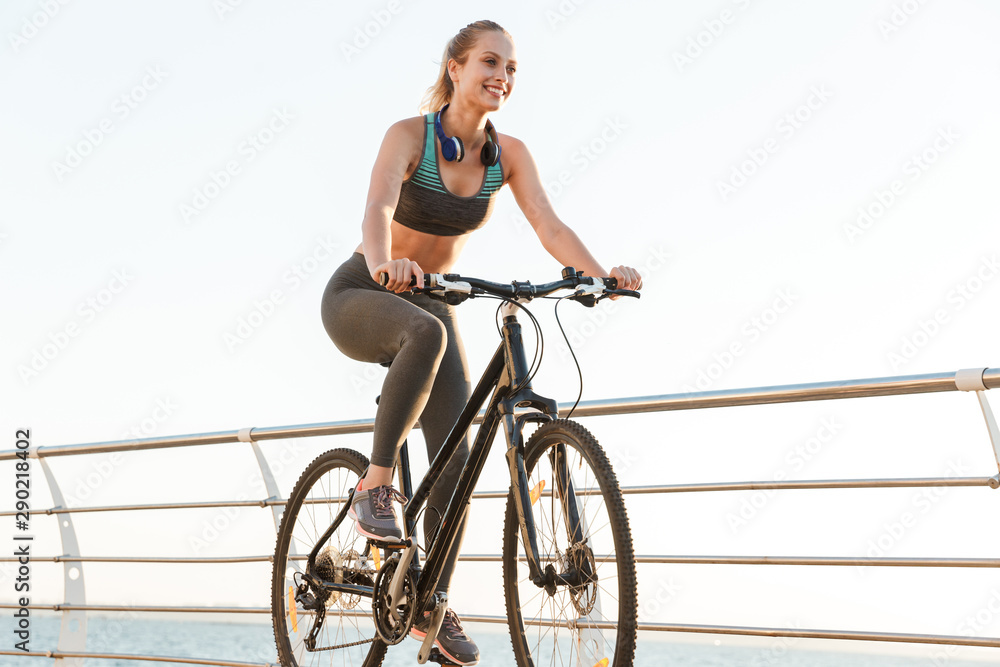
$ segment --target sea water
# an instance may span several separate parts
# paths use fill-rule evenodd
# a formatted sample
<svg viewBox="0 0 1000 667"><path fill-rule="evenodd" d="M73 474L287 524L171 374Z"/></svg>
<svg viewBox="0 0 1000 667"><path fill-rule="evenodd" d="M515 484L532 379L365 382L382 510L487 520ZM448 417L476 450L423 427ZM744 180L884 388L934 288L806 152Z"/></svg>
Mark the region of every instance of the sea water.
<svg viewBox="0 0 1000 667"><path fill-rule="evenodd" d="M162 614L154 618L136 614L101 615L90 613L87 623L87 652L216 659L261 664L277 662L271 626L265 622L176 619ZM832 650L805 650L799 646L806 641L784 638L763 638L748 645L731 645L724 639L691 641L662 633L642 633L637 644L635 667L910 667L917 665L929 667L982 667L985 662L958 660L967 649L927 646L923 654L903 656L856 652L835 652L835 642L825 642ZM504 626L466 623L466 629L481 648L481 667L510 667L514 662L509 636ZM60 618L51 612L32 615L30 649L34 651L54 650L58 641ZM408 639L388 650L384 665L390 667L416 666L417 641ZM181 667L182 663L112 659L85 659L85 667L149 667L157 665ZM0 666L45 667L55 662L50 657L0 656ZM2 650L12 650L9 617L0 626L6 630Z"/></svg>

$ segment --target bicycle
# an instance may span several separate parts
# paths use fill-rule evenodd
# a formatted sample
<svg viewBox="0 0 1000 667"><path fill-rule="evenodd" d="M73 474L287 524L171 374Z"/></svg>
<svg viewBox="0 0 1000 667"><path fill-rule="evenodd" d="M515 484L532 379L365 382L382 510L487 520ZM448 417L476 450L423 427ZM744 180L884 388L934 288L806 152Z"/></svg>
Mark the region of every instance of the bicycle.
<svg viewBox="0 0 1000 667"><path fill-rule="evenodd" d="M566 267L560 281L537 285L518 281L505 285L453 274L426 274L424 287L414 289L455 304L482 295L501 299L501 342L446 441L415 491L412 487L407 444L401 446L395 470L406 503L401 522L405 539L402 544L378 542L359 535L346 515L358 481L366 472L369 459L354 450L334 449L321 454L303 471L286 503L277 537L272 576L272 617L279 660L286 667L311 664L380 666L388 648L407 637L418 613L431 608L431 624L418 652L418 662L448 662L433 644L448 605L445 594L434 592L500 423L505 431L510 482L504 523L502 565L507 621L518 666L565 663L593 667L631 667L637 632L636 575L631 535L622 495L610 463L596 439L581 425L559 417L556 401L537 395L530 384L536 368L527 364L517 310L527 312L539 334L536 362L543 342L537 320L520 304L570 288L574 293L565 297L591 306L611 294L639 297L637 292L616 289L615 279L593 279ZM416 536L417 519L433 483L473 423L483 404L488 404L468 460L421 561ZM522 431L531 422L539 424L525 443Z"/></svg>

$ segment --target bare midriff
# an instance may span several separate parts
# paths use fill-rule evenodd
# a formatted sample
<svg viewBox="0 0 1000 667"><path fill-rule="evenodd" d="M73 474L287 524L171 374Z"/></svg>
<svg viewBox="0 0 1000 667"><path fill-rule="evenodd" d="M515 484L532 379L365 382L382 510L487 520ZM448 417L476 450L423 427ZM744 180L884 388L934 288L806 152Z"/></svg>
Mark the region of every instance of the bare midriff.
<svg viewBox="0 0 1000 667"><path fill-rule="evenodd" d="M417 263L424 272L435 273L443 273L451 270L468 239L468 234L453 236L441 236L429 234L408 228L393 220L390 227L391 239L391 259L408 259ZM363 253L363 244L359 244L355 252Z"/></svg>

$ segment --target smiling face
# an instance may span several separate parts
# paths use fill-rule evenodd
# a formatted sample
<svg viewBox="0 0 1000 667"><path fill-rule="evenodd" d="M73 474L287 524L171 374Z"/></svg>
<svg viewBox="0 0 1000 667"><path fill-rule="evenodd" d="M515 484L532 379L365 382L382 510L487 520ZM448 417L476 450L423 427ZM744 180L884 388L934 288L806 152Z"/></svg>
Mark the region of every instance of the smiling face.
<svg viewBox="0 0 1000 667"><path fill-rule="evenodd" d="M516 69L516 53L512 40L502 32L491 31L482 34L468 53L464 66L451 59L448 63L449 75L455 87L454 99L462 103L492 111L498 110L509 97L513 88Z"/></svg>

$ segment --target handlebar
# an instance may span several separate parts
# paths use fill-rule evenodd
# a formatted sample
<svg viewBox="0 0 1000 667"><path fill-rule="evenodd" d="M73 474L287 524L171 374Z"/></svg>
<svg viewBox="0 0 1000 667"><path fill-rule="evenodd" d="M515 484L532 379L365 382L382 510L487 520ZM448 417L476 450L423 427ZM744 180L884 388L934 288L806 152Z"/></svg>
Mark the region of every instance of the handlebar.
<svg viewBox="0 0 1000 667"><path fill-rule="evenodd" d="M574 289L578 292L569 298L579 301L587 306L594 306L600 300L612 295L629 296L639 298L640 292L617 288L617 279L610 277L602 278L587 276L569 266L562 270L563 280L536 285L528 281L514 281L508 284L501 284L477 278L454 274L424 273L424 287L416 287L415 277L411 277L411 286L416 293L426 293L430 296L444 299L450 303L459 303L465 299L477 296L490 295L502 298L527 301L546 296L563 289ZM388 283L388 276L385 272L379 274L379 283L384 286Z"/></svg>

